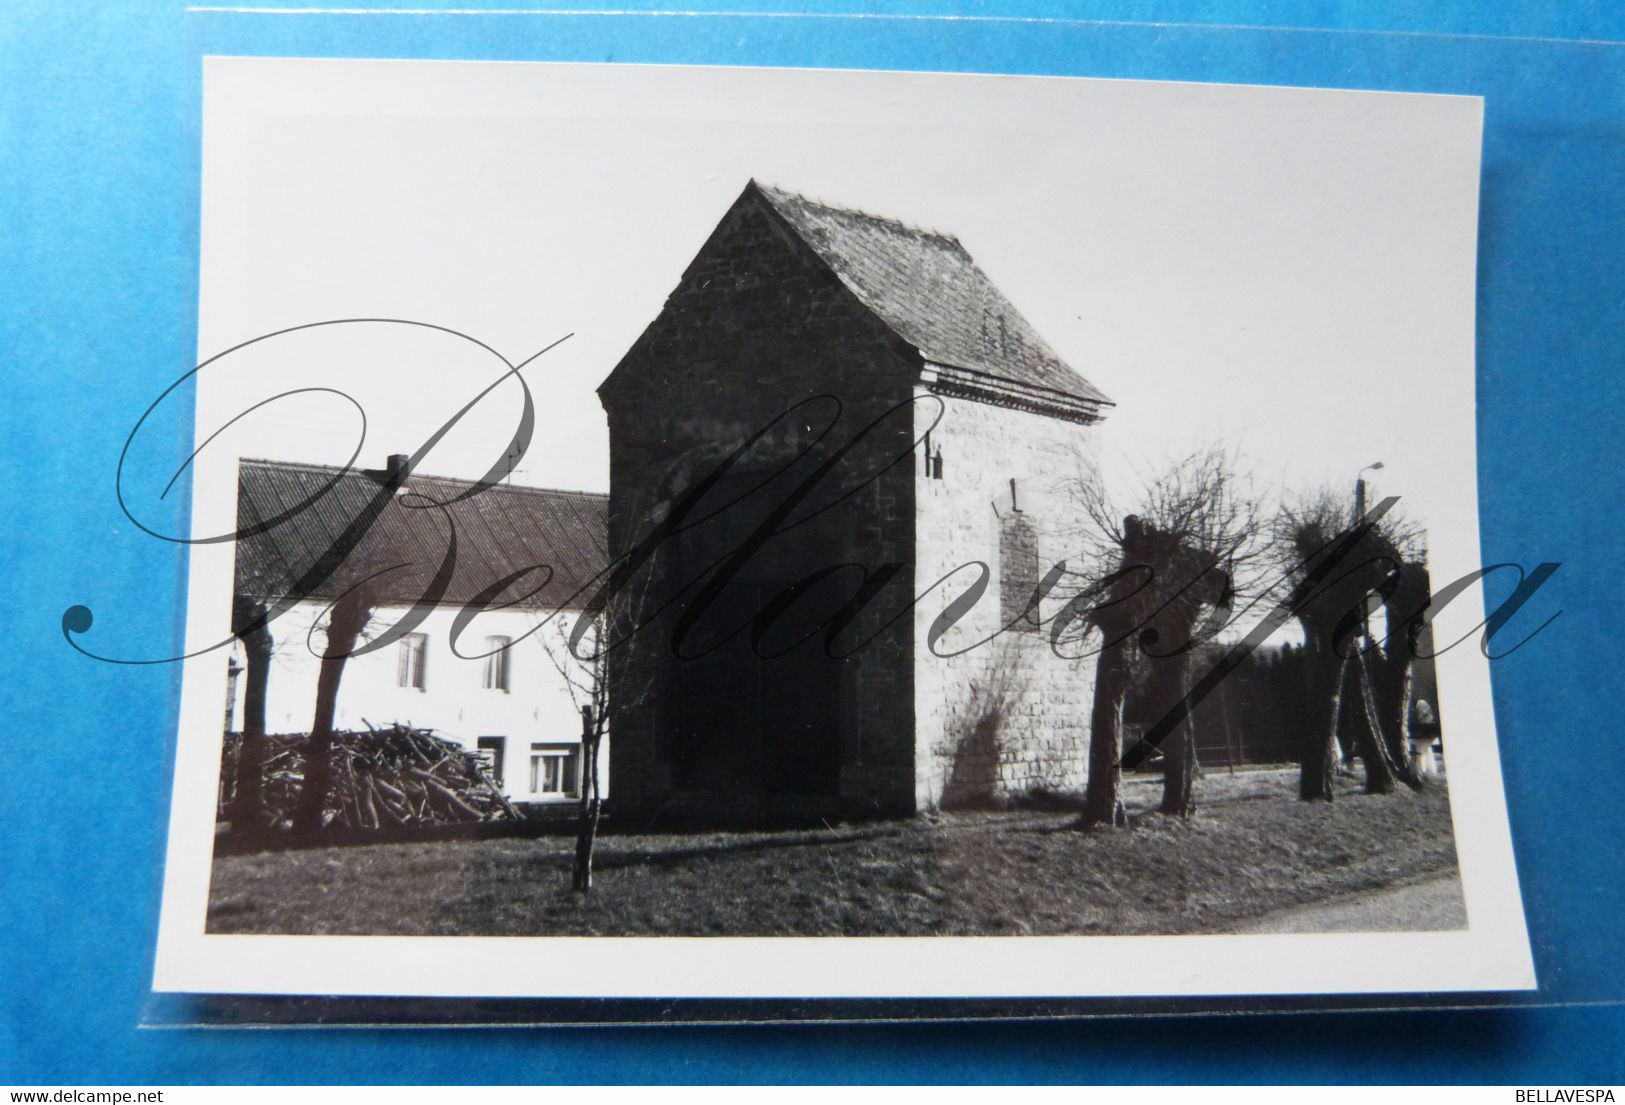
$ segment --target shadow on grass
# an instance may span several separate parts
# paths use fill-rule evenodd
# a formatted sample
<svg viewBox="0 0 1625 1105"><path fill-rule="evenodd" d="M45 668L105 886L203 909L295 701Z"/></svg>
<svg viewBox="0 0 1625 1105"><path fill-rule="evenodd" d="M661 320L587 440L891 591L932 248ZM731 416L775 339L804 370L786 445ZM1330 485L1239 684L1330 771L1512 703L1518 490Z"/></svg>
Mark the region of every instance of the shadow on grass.
<svg viewBox="0 0 1625 1105"><path fill-rule="evenodd" d="M811 834L798 838L772 836L733 840L721 840L707 844L691 844L667 849L661 848L605 849L602 843L595 852L594 866L600 870L647 866L671 865L690 860L738 854L769 852L812 847L830 847L883 839L893 839L921 832L918 827L911 825L875 826L842 833Z"/></svg>

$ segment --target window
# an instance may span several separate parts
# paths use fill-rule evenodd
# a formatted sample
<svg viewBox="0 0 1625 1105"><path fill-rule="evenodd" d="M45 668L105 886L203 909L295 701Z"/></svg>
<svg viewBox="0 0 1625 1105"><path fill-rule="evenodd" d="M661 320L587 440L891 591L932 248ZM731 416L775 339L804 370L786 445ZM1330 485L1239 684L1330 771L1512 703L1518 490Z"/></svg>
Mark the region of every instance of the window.
<svg viewBox="0 0 1625 1105"><path fill-rule="evenodd" d="M534 794L561 797L576 797L578 793L579 745L569 744L532 744L530 762L530 789Z"/></svg>
<svg viewBox="0 0 1625 1105"><path fill-rule="evenodd" d="M427 635L420 633L412 633L401 637L399 644L397 680L399 687L423 690L425 686L425 674Z"/></svg>
<svg viewBox="0 0 1625 1105"><path fill-rule="evenodd" d="M1000 608L1001 624L1017 631L1036 632L1040 627L1040 613L1033 601L1040 579L1036 529L1021 510L1012 509L1000 517Z"/></svg>
<svg viewBox="0 0 1625 1105"><path fill-rule="evenodd" d="M492 780L500 787L504 785L504 775L506 738L501 736L488 736L477 738L477 748L489 764Z"/></svg>
<svg viewBox="0 0 1625 1105"><path fill-rule="evenodd" d="M505 692L509 691L509 647L512 643L512 638L507 636L487 636L486 641L486 650L488 654L485 659L483 685L485 689Z"/></svg>

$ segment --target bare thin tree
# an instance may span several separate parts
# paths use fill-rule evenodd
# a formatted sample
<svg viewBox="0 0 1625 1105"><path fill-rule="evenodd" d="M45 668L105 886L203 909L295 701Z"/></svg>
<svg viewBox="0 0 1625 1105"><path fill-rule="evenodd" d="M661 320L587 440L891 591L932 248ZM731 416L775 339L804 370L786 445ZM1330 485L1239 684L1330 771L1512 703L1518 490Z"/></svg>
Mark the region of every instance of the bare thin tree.
<svg viewBox="0 0 1625 1105"><path fill-rule="evenodd" d="M543 638L543 646L556 671L563 680L582 720L578 823L577 836L572 867L572 888L583 893L592 888L594 852L602 805L600 752L607 727L610 687L604 644L603 615L581 614L592 621L585 633L577 636L579 651L571 649L572 627L561 623L556 626L554 639Z"/></svg>
<svg viewBox="0 0 1625 1105"><path fill-rule="evenodd" d="M642 628L649 608L651 585L656 573L648 564L622 573L623 561L613 561L595 583L608 583L578 617L586 620L584 627L555 619L551 632L538 635L555 670L563 680L582 719L582 754L577 836L572 867L572 889L584 893L592 889L594 853L602 811L602 775L601 752L612 712L625 714L646 708L654 687L652 678L640 680L631 674L641 667L626 662L628 652L652 647L652 634Z"/></svg>

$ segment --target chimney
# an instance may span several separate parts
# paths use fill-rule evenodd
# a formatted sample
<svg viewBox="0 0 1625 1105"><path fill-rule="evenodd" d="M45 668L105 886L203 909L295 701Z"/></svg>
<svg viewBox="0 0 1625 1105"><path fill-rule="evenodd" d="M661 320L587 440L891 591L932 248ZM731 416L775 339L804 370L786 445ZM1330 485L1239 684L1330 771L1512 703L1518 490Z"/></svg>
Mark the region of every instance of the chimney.
<svg viewBox="0 0 1625 1105"><path fill-rule="evenodd" d="M366 468L361 470L361 474L377 484L384 486L393 486L397 495L406 493L405 481L411 458L410 454L390 454L383 469Z"/></svg>

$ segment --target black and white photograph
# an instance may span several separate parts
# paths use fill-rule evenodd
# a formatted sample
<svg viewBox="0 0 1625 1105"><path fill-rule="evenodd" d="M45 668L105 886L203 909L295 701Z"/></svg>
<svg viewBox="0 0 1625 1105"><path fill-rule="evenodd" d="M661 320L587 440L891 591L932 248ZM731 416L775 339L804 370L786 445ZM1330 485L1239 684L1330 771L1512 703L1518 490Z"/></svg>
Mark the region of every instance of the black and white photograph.
<svg viewBox="0 0 1625 1105"><path fill-rule="evenodd" d="M1469 97L1059 78L616 65L212 58L205 63L196 395L184 677L155 988L229 993L484 996L1090 996L1367 993L1531 988L1534 979L1507 822L1486 656L1514 647L1484 610L1475 484L1474 309L1482 101ZM133 513L171 493L173 444L135 428L119 478Z"/></svg>

